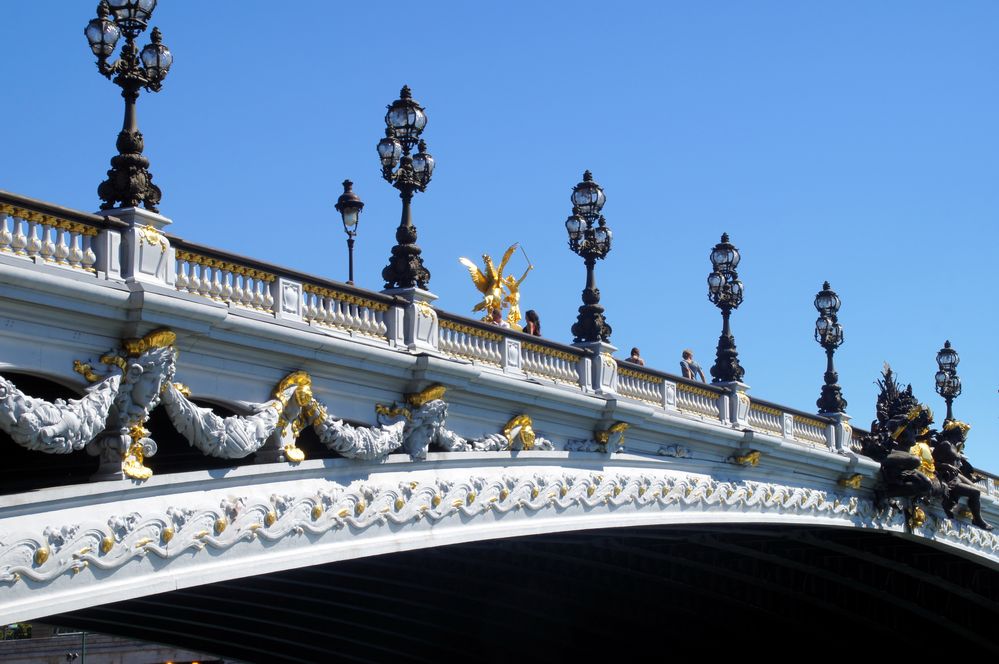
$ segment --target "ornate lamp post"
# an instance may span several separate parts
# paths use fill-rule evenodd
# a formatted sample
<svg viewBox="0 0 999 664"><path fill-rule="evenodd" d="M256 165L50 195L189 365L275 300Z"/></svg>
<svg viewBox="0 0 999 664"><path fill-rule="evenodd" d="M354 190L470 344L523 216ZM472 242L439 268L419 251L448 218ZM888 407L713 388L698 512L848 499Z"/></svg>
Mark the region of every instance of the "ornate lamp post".
<svg viewBox="0 0 999 664"><path fill-rule="evenodd" d="M344 230L347 236L347 241L349 260L349 278L347 283L353 285L354 281L354 268L353 253L354 243L359 222L359 215L365 205L352 189L353 183L348 179L343 182L344 192L338 199L334 209L341 213Z"/></svg>
<svg viewBox="0 0 999 664"><path fill-rule="evenodd" d="M821 413L844 413L848 402L842 397L841 388L837 383L838 375L834 368L833 358L835 350L844 342L843 328L838 322L837 315L841 302L836 293L831 290L829 281L823 283L823 289L815 296L814 305L819 314L815 326L815 339L825 349L827 357L827 366L820 398L816 402Z"/></svg>
<svg viewBox="0 0 999 664"><path fill-rule="evenodd" d="M154 27L151 34L151 42L139 51L133 41L146 29L148 21L156 5L156 0L101 0L97 10L97 18L91 20L85 29L85 34L96 57L99 72L122 88L122 95L125 100L124 122L116 143L119 154L112 158L108 178L98 187L98 194L102 201L101 209L113 208L118 201L122 207L135 207L141 202L145 208L153 212L158 212L157 206L161 198L161 189L152 183L152 175L148 172L149 161L142 153L144 146L143 137L138 128L135 109L140 87L154 93L159 91L172 63L173 57L168 48L161 43L161 33ZM126 40L118 59L109 64L107 59L113 54L117 41L122 34Z"/></svg>
<svg viewBox="0 0 999 664"><path fill-rule="evenodd" d="M721 310L723 318L723 328L716 351L716 360L710 371L713 383L740 382L744 375L744 370L739 363L735 341L730 331L729 320L731 311L737 308L743 302L743 284L738 278L737 267L741 258L737 249L730 243L727 233L723 233L720 242L713 249L710 255L713 270L708 276L708 299Z"/></svg>
<svg viewBox="0 0 999 664"><path fill-rule="evenodd" d="M950 340L946 340L943 348L938 351L936 358L939 369L935 376L935 386L937 393L945 399L947 407L946 420L952 420L952 401L961 394L961 381L955 369L960 361L959 353L951 347Z"/></svg>
<svg viewBox="0 0 999 664"><path fill-rule="evenodd" d="M573 187L572 195L573 211L566 221L570 249L584 259L587 272L586 286L582 292L583 305L579 309L577 321L571 328L576 343L599 342L609 342L612 330L603 317L604 308L599 304L600 294L595 284L594 269L596 259L603 259L611 249L612 234L600 212L606 200L603 189L594 181L591 172L586 170L582 181Z"/></svg>
<svg viewBox="0 0 999 664"><path fill-rule="evenodd" d="M399 190L402 201L402 213L401 222L396 232L397 243L393 248L389 264L382 271L386 289L397 288L414 288L427 289L431 274L423 265L420 248L416 245L417 229L412 223L411 212L411 201L417 191L423 192L430 181L434 167L434 159L426 150L426 143L419 138L428 120L423 108L415 101L408 86L403 86L398 99L387 107L385 137L378 143L377 148L382 167L383 178ZM418 147L418 153L410 155L414 147Z"/></svg>

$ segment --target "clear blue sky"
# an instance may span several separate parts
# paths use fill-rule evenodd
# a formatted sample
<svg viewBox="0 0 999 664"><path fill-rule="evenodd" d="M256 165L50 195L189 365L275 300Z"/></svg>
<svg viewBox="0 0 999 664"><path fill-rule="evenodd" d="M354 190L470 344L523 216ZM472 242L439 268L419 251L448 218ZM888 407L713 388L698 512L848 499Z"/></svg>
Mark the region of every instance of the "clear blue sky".
<svg viewBox="0 0 999 664"><path fill-rule="evenodd" d="M441 308L468 314L476 295L458 260L521 242L537 267L524 284L524 305L540 311L546 336L568 342L584 279L583 263L567 249L564 227L571 187L588 167L607 191L605 213L616 243L596 275L620 357L637 344L651 366L676 372L681 348L692 346L704 367L711 365L721 317L706 299L707 254L724 230L742 252L746 300L731 320L748 382L757 397L812 411L822 382L824 354L812 338L815 294L827 278L841 297L846 340L836 359L850 414L865 428L873 415L876 377L886 359L941 416L944 402L932 391L936 352L947 338L960 353L964 391L954 411L973 425L968 452L978 466L999 472L995 275L999 202L999 4L992 2L668 2L342 3L186 2L162 0L153 17L176 61L161 93L141 96L138 117L172 231L182 237L324 276L346 280L346 243L333 203L346 176L366 203L357 240L357 282L377 290L400 214L397 193L381 180L374 146L383 133L384 108L407 82L430 116L424 135L437 162L434 180L413 206L421 244ZM120 127L122 103L117 88L98 75L82 32L97 3L7 2L2 27L3 152L0 188L91 211Z"/></svg>

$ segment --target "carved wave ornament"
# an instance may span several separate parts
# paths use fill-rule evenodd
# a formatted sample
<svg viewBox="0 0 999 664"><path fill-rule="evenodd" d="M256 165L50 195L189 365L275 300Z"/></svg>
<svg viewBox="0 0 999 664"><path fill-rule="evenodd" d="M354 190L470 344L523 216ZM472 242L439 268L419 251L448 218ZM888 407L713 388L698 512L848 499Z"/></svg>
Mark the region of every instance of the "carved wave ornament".
<svg viewBox="0 0 999 664"><path fill-rule="evenodd" d="M231 496L209 504L112 515L103 522L67 524L45 528L40 536L9 537L0 543L0 582L13 584L25 577L36 583L47 583L66 573L78 573L89 567L109 572L150 554L167 562L206 549L221 553L244 541L271 542L308 534L309 542L332 531L356 534L372 528L389 525L392 533L425 520L435 524L456 516L464 523L496 513L522 512L524 517L550 515L571 518L573 514L616 513L622 509L712 513L797 515L839 520L845 524L901 530L907 526L906 512L889 506L880 510L869 500L819 490L752 481L721 482L704 476L675 473L646 473L607 475L597 472L526 473L398 483L355 482L345 486L332 481L305 487L296 495L283 494ZM999 553L999 536L953 520L928 516L921 524L908 524L917 534L960 545L992 557Z"/></svg>
<svg viewBox="0 0 999 664"><path fill-rule="evenodd" d="M231 459L243 458L280 439L283 457L292 463L304 460L304 452L293 444L305 427L312 426L324 446L345 457L366 460L381 458L400 449L415 459L423 459L431 448L448 452L554 450L553 442L535 433L532 419L524 413L512 417L500 431L469 439L447 428L446 387L435 384L390 406L379 404L375 406L376 426L354 426L330 414L329 408L313 394L311 376L301 371L287 375L276 387L271 400L250 405L251 414L223 417L190 401L188 388L173 382L177 363L176 334L163 328L138 339L123 340L121 348L101 356L99 368L77 360L73 369L93 383L83 400L49 402L23 394L9 381L0 377L0 428L26 448L49 453L69 453L83 448L101 460L95 479L111 479L124 476L143 481L154 474L145 461L156 453L157 445L144 425L160 402L174 427L193 447L210 456ZM619 422L606 431L597 431L593 441L581 441L580 451L622 450L626 424Z"/></svg>

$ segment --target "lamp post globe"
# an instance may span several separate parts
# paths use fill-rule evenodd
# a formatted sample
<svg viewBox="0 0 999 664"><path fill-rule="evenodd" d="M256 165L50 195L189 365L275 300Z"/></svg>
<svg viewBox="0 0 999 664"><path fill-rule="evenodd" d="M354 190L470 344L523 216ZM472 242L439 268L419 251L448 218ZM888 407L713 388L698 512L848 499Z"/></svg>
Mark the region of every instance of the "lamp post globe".
<svg viewBox="0 0 999 664"><path fill-rule="evenodd" d="M938 394L944 398L947 406L946 420L953 420L952 403L961 393L962 388L961 381L956 369L960 361L959 355L948 339L938 352L936 358L938 366L938 371L935 376L935 388Z"/></svg>
<svg viewBox="0 0 999 664"><path fill-rule="evenodd" d="M415 192L424 192L432 177L435 162L421 136L427 122L426 110L414 100L409 86L403 86L398 99L388 105L385 117L386 128L385 137L380 140L377 147L383 178L399 191L402 202L402 214L400 224L396 231L396 242L389 263L382 271L386 289L429 288L430 273L423 263L420 247L416 243L418 230L412 223L411 205ZM411 154L415 146L418 152Z"/></svg>
<svg viewBox="0 0 999 664"><path fill-rule="evenodd" d="M135 207L141 204L150 211L157 212L162 192L152 181L152 174L148 171L149 161L143 154L144 140L136 119L136 104L140 89L144 88L150 92L158 92L173 63L173 55L162 42L162 34L155 26L151 33L151 41L140 52L133 41L145 30L156 4L156 0L101 0L97 10L97 17L88 22L84 32L92 51L97 58L97 66L100 73L120 87L125 101L124 122L116 142L118 154L111 159L111 166L106 179L98 188L98 195L102 201L101 209L111 209L118 204L122 207ZM109 63L120 36L126 37L119 58Z"/></svg>
<svg viewBox="0 0 999 664"><path fill-rule="evenodd" d="M838 323L838 314L841 304L840 298L831 288L827 280L814 299L814 305L819 314L815 326L815 339L826 351L827 363L821 395L816 403L821 413L844 413L847 403L842 394L841 387L837 384L838 378L833 362L834 352L844 341L843 327Z"/></svg>
<svg viewBox="0 0 999 664"><path fill-rule="evenodd" d="M712 269L707 278L709 300L722 311L723 327L716 350L716 360L710 371L714 383L741 382L745 372L739 361L734 337L731 333L729 318L732 310L737 309L743 300L744 290L736 269L741 259L738 249L730 243L728 233L723 233L720 241L711 251L709 255Z"/></svg>
<svg viewBox="0 0 999 664"><path fill-rule="evenodd" d="M581 181L573 187L571 198L573 206L572 213L565 223L570 249L584 259L587 273L586 285L582 293L582 302L577 319L571 329L575 343L609 342L612 330L603 316L604 308L599 304L600 294L595 282L594 271L596 260L605 258L611 249L612 233L601 213L606 198L603 188L593 180L591 172L586 170Z"/></svg>
<svg viewBox="0 0 999 664"><path fill-rule="evenodd" d="M338 199L334 207L341 215L343 226L347 239L349 266L349 277L347 283L353 285L354 281L354 270L353 249L359 221L359 216L365 204L353 190L353 183L348 179L342 182L344 191Z"/></svg>

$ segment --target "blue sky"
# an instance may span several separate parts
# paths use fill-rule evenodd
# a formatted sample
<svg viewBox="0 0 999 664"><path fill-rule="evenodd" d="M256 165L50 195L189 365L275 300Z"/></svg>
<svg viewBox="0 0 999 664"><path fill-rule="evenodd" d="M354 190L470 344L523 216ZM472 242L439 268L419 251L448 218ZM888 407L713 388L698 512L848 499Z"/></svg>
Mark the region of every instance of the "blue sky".
<svg viewBox="0 0 999 664"><path fill-rule="evenodd" d="M347 176L365 202L357 242L357 284L378 289L400 213L396 191L381 180L374 146L383 133L384 109L408 83L430 117L424 136L437 162L434 181L414 202L414 217L440 308L468 314L477 296L458 260L521 242L537 267L523 285L523 306L540 311L546 336L568 342L585 278L582 261L566 247L564 225L571 188L588 168L608 194L604 212L616 243L596 274L620 357L637 344L651 366L676 372L681 349L691 346L706 369L712 362L721 317L706 299L707 254L724 230L741 250L746 299L731 318L748 384L757 397L812 411L822 382L825 355L812 338L814 296L826 278L841 297L846 340L836 359L850 413L861 427L871 421L881 363L887 360L941 416L944 402L932 391L936 352L947 338L961 354L964 389L954 412L973 425L968 451L976 465L999 472L994 251L999 244L999 95L999 4L991 2L800 2L621 3L575 2L299 3L225 2L214 4L162 0L153 17L176 60L160 94L142 94L138 118L172 232L189 239L331 278L346 279L346 248L334 203ZM103 179L122 117L118 90L97 73L81 31L95 10L90 2L8 3L2 27L4 151L0 188L77 208L97 209L96 185Z"/></svg>

